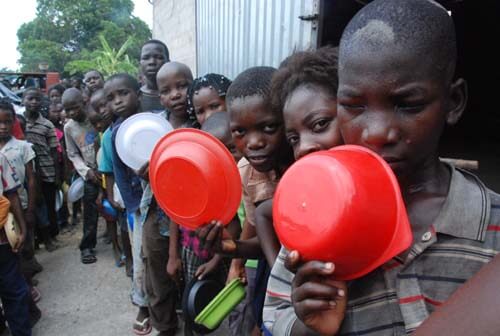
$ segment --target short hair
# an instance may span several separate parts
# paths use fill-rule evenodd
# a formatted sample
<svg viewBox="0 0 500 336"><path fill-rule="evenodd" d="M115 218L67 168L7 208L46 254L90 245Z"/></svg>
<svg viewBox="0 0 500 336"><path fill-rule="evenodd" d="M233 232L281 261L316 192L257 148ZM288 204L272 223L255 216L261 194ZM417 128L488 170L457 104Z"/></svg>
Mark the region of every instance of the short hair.
<svg viewBox="0 0 500 336"><path fill-rule="evenodd" d="M455 69L457 55L455 31L453 21L444 7L432 0L375 0L364 7L353 17L344 30L340 43L339 60L339 67L342 68L343 61L349 59L351 55L380 49L386 43L391 43L396 46L396 51L407 51L429 62L434 66L436 75L441 76L445 73L447 80L451 80Z"/></svg>
<svg viewBox="0 0 500 336"><path fill-rule="evenodd" d="M325 47L315 50L295 52L284 60L273 77L271 88L271 104L274 111L281 114L284 106L289 95L298 88L304 86L313 85L324 89L327 94L334 98L336 97L338 86L338 48L330 47Z"/></svg>
<svg viewBox="0 0 500 336"><path fill-rule="evenodd" d="M8 111L11 112L13 117L17 116L13 105L8 99L4 98L0 98L0 110Z"/></svg>
<svg viewBox="0 0 500 336"><path fill-rule="evenodd" d="M155 39L151 39L143 43L142 47L141 45L141 51L143 47L148 44L157 44L161 46L166 56L166 61L169 61L170 57L169 56L169 50L166 44L163 42L159 40Z"/></svg>
<svg viewBox="0 0 500 336"><path fill-rule="evenodd" d="M104 79L104 77L102 73L98 70L94 69L91 69L87 71L84 74L84 76L91 72L97 72L102 79Z"/></svg>
<svg viewBox="0 0 500 336"><path fill-rule="evenodd" d="M213 73L209 73L204 76L194 79L192 83L189 87L187 93L188 114L190 115L190 118L194 118L196 121L193 102L193 95L202 88L211 87L218 93L219 97L225 97L228 89L231 84L231 82L228 78L223 75Z"/></svg>
<svg viewBox="0 0 500 336"><path fill-rule="evenodd" d="M229 104L234 100L240 98L244 98L252 96L261 96L266 102L269 101L272 77L276 71L276 68L265 66L256 66L248 69L239 74L233 81L229 87L226 96L226 103Z"/></svg>
<svg viewBox="0 0 500 336"><path fill-rule="evenodd" d="M77 100L81 102L82 103L84 102L84 98L83 93L78 89L74 88L70 88L66 90L65 91L61 99L63 105L69 100Z"/></svg>
<svg viewBox="0 0 500 336"><path fill-rule="evenodd" d="M67 88L60 84L55 84L51 86L50 86L47 92L49 95L51 91L55 90L59 92L62 95L66 89Z"/></svg>
<svg viewBox="0 0 500 336"><path fill-rule="evenodd" d="M111 76L106 80L106 84L114 80L123 80L129 88L137 92L140 90L140 86L136 78L127 73L119 73Z"/></svg>
<svg viewBox="0 0 500 336"><path fill-rule="evenodd" d="M38 95L41 96L42 96L41 90L35 87L30 87L26 89L23 93L22 97L24 98L29 94L27 93L34 92Z"/></svg>
<svg viewBox="0 0 500 336"><path fill-rule="evenodd" d="M201 131L202 130L211 134L217 137L217 135L223 137L227 136L231 137L230 127L230 123L228 113L224 111L220 112L217 112L209 116L205 121L201 127Z"/></svg>

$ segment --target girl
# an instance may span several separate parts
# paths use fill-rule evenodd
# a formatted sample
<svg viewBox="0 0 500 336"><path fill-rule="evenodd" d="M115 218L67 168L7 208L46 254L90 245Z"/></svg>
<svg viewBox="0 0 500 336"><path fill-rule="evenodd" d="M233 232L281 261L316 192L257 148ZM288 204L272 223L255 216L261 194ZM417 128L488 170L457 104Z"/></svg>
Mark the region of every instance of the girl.
<svg viewBox="0 0 500 336"><path fill-rule="evenodd" d="M198 125L202 125L209 116L216 112L226 111L225 95L231 83L231 82L227 77L217 74L211 73L195 79L189 88L187 93L188 111L189 114L192 119L197 121Z"/></svg>

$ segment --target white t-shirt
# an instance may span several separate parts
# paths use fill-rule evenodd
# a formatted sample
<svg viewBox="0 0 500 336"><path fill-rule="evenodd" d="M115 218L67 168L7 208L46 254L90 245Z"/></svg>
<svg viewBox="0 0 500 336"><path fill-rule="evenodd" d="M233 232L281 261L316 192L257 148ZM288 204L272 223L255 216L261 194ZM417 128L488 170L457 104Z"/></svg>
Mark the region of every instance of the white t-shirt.
<svg viewBox="0 0 500 336"><path fill-rule="evenodd" d="M28 205L28 196L26 188L24 186L26 176L25 165L36 157L31 144L23 140L19 140L13 137L0 149L0 151L8 160L11 168L17 178L16 184L21 186L18 190L19 196L23 209L26 209Z"/></svg>

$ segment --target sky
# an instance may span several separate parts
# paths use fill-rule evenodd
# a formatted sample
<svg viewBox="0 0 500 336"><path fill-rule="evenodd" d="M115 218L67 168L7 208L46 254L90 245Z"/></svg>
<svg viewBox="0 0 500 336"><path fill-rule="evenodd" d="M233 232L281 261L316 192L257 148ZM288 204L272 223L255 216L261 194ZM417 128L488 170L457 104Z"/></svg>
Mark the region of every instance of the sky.
<svg viewBox="0 0 500 336"><path fill-rule="evenodd" d="M2 36L2 50L0 53L0 68L6 67L12 70L18 69L17 60L21 57L17 51L17 30L23 23L31 21L35 18L36 4L36 0L17 0L15 6L10 1L2 0L0 3L0 36ZM133 14L147 23L152 30L152 15L153 7L148 0L133 0L134 4L134 10ZM15 13L11 12L15 8Z"/></svg>

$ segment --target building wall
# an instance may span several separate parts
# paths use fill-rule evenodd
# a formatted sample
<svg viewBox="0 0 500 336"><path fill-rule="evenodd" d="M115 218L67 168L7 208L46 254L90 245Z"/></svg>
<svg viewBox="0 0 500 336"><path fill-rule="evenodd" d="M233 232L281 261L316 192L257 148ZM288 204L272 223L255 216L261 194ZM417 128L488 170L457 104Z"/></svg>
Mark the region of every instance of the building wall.
<svg viewBox="0 0 500 336"><path fill-rule="evenodd" d="M161 40L166 43L169 49L171 60L181 62L187 64L191 69L196 77L196 11L195 0L154 0L153 5L153 38Z"/></svg>

